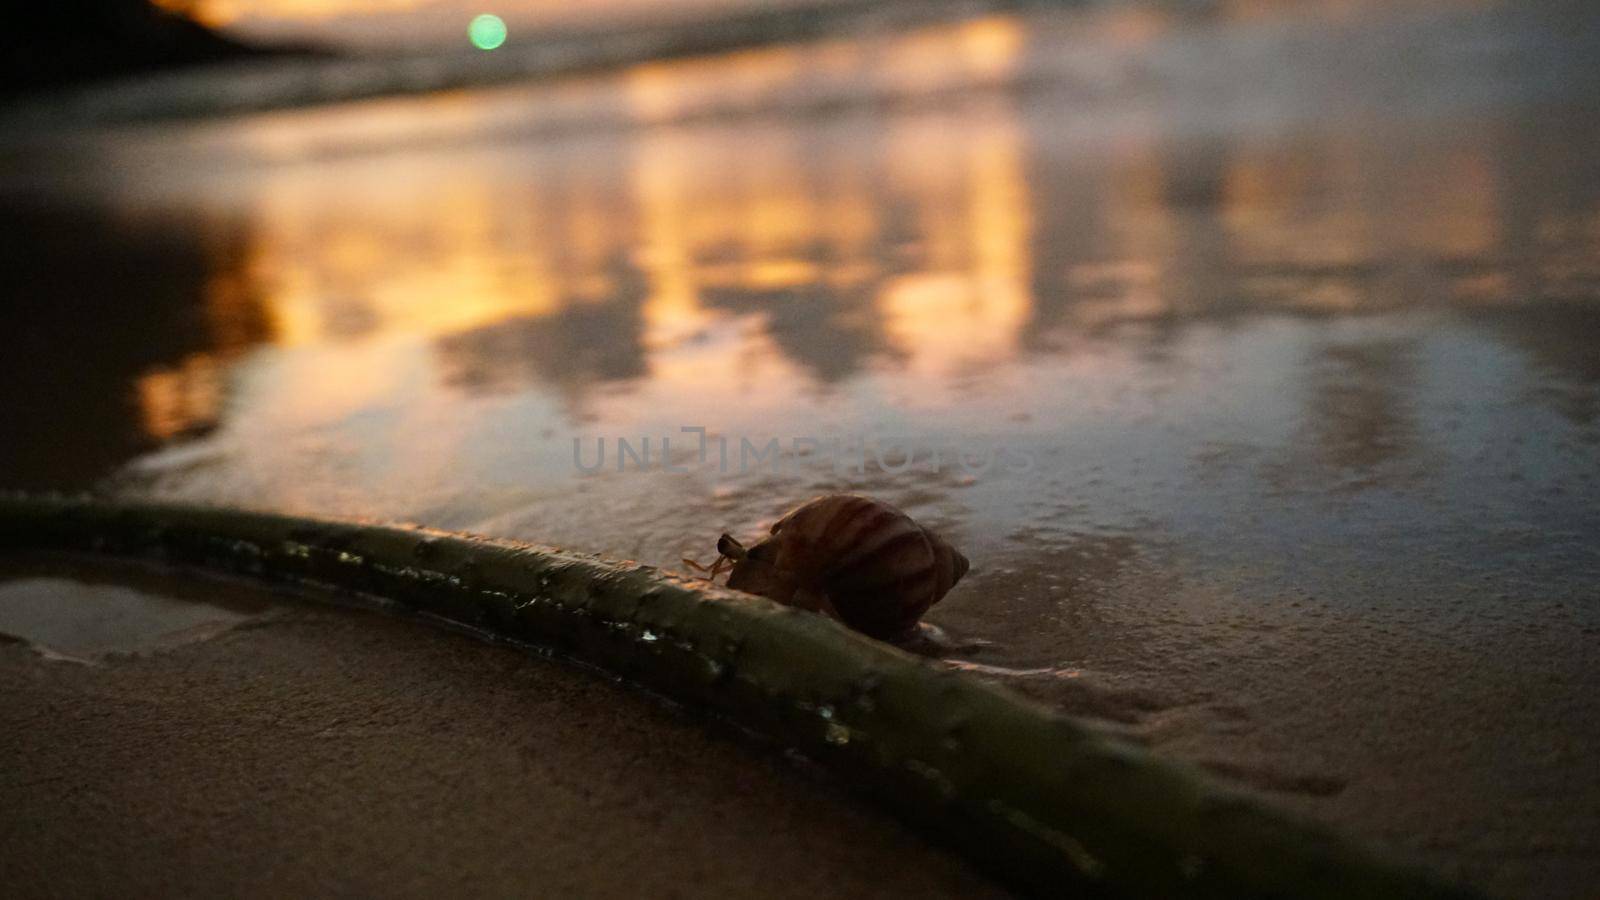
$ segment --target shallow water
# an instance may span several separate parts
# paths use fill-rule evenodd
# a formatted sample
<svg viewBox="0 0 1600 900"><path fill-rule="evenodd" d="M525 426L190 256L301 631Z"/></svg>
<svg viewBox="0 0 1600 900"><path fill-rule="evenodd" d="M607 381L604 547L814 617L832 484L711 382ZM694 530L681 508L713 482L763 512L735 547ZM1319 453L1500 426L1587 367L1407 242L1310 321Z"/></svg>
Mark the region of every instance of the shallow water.
<svg viewBox="0 0 1600 900"><path fill-rule="evenodd" d="M91 663L111 656L154 652L213 637L241 624L258 620L273 608L258 598L241 599L220 594L215 583L178 580L137 566L85 565L83 561L38 559L0 564L0 640L8 638L27 643L49 659Z"/></svg>
<svg viewBox="0 0 1600 900"><path fill-rule="evenodd" d="M791 47L561 83L39 140L9 150L6 262L22 304L0 372L0 470L11 487L66 487L311 513L402 519L675 565L685 556L709 560L719 532L754 535L801 498L842 488L880 495L944 533L972 559L972 573L929 618L955 635L994 642L963 661L978 671L1501 891L1563 897L1600 875L1594 754L1600 750L1600 600L1600 156L1592 21L1494 12L1351 23L1286 19L1183 25L1137 10L1074 18L994 18L881 40ZM648 436L653 457L618 467L618 439L637 453ZM752 459L773 438L787 451L779 463Z"/></svg>

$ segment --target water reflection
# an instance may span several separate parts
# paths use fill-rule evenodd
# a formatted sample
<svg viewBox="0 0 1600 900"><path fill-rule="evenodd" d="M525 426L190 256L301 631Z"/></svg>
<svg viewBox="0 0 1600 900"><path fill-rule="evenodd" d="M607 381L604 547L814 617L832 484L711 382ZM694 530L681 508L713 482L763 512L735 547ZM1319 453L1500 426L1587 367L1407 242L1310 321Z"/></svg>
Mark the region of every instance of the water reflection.
<svg viewBox="0 0 1600 900"><path fill-rule="evenodd" d="M132 399L141 438L60 480L75 483L154 442L184 440L273 408L314 423L440 391L490 395L553 391L571 421L696 420L731 407L780 421L817 413L814 396L855 391L836 422L893 414L925 426L932 411L966 426L1029 421L1063 405L1058 360L1083 368L1066 382L1137 390L1178 374L1197 328L1255 328L1280 316L1313 320L1447 313L1554 372L1533 394L1581 426L1592 420L1595 371L1586 352L1599 276L1595 161L1576 150L1595 130L1592 117L1560 114L1563 141L1531 140L1528 123L1492 116L1451 123L1448 142L1434 130L1371 123L1266 136L1126 131L1082 146L1062 142L1060 95L1038 91L978 90L907 108L848 107L815 117L674 123L566 141L496 143L325 159L230 173L161 173L161 194L92 205L80 239L144 273L197 328L151 324L149 340L119 342L94 358L141 357L106 377L123 387L82 394ZM1287 469L1321 466L1356 480L1414 452L1427 430L1414 403L1430 377L1418 337L1382 324L1352 336L1263 345L1284 356L1239 363L1283 367L1302 406ZM694 102L710 85L753 75L768 93L860 59L835 47L641 69L616 84L647 120ZM1001 77L1025 50L1016 21L999 18L890 43L883 71L921 72L922 82ZM254 369L232 364L253 343L309 350ZM39 276L31 283L74 297L108 295L113 286ZM293 118L239 127L294 146ZM83 340L65 319L30 326L55 340ZM337 383L338 402L298 396L314 382ZM245 379L251 403L230 405ZM30 259L42 273L70 265Z"/></svg>
<svg viewBox="0 0 1600 900"><path fill-rule="evenodd" d="M1389 474L1397 464L1421 452L1422 436L1412 401L1420 392L1416 341L1377 339L1355 344L1339 344L1318 348L1306 365L1309 374L1303 432L1295 442L1316 454L1312 459L1293 459L1285 468L1302 478L1320 468L1351 486L1369 485Z"/></svg>
<svg viewBox="0 0 1600 900"><path fill-rule="evenodd" d="M221 421L224 372L244 349L273 337L267 302L257 287L231 277L248 248L248 226L238 218L179 213L133 223L106 209L37 207L20 201L5 209L8 239L0 249L7 280L8 351L0 355L0 407L6 419L4 439L0 439L0 468L9 487L87 486L128 459L174 437L204 435Z"/></svg>
<svg viewBox="0 0 1600 900"><path fill-rule="evenodd" d="M776 349L821 383L837 382L858 371L882 345L882 324L872 302L882 276L877 267L884 251L875 221L878 190L858 164L863 141L877 136L850 120L801 131L767 126L713 127L702 130L665 129L640 135L633 160L645 229L643 256L648 262L653 291L649 314L653 334L664 345L704 336L706 327L718 319L753 320Z"/></svg>
<svg viewBox="0 0 1600 900"><path fill-rule="evenodd" d="M558 388L581 408L582 393L590 387L612 381L626 382L646 375L643 312L648 286L635 265L620 252L589 284L587 294L575 291L558 298L555 312L542 316L520 316L440 337L435 341L443 384L475 391L507 392L538 383Z"/></svg>

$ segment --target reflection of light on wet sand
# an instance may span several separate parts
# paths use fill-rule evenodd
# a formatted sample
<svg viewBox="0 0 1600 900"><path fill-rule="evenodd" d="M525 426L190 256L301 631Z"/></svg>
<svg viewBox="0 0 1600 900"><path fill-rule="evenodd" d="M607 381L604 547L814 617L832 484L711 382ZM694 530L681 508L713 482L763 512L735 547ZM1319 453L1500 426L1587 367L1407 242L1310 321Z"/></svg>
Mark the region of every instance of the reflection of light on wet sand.
<svg viewBox="0 0 1600 900"><path fill-rule="evenodd" d="M776 426L770 415L791 413L798 400L794 385L805 383L805 375L769 340L754 334L699 350L692 348L660 355L653 360L650 380L639 386L637 395L618 407L615 415L607 416L622 427L645 416L659 416L667 409L684 424L709 424L714 428L728 428L731 421L742 420L741 425L771 429Z"/></svg>
<svg viewBox="0 0 1600 900"><path fill-rule="evenodd" d="M912 358L911 367L929 374L946 373L972 363L1003 360L1012 348L1022 310L987 301L979 284L963 275L918 274L901 277L890 284L879 299L892 337Z"/></svg>
<svg viewBox="0 0 1600 900"><path fill-rule="evenodd" d="M1207 312L1214 299L1204 279L1238 262L1247 287L1283 303L1326 311L1357 308L1375 293L1362 287L1363 269L1403 246L1371 226L1395 178L1363 138L1318 140L1312 149L1242 144L1216 159L1145 136L1122 136L1092 185L1073 188L1071 212L1038 212L1052 186L1027 184L1027 151L1012 96L979 91L937 108L827 119L817 128L756 120L640 128L626 136L622 156L599 163L480 152L405 152L351 161L312 159L271 172L254 198L250 260L243 271L220 279L214 291L261 297L277 343L299 347L355 338L439 341L466 334L421 381L488 392L553 389L570 401L608 380L670 408L678 395L748 401L754 391L777 399L874 371L906 378L970 373L975 364L1014 361L1021 338L1040 323L1034 292L1043 286L1052 317L1077 329ZM1023 48L1018 22L1000 17L919 32L871 46L837 42L636 68L615 83L641 119L673 115L723 87L792 93L821 78L901 78L910 96L948 76L968 85L1002 77ZM1497 239L1492 171L1476 146L1445 160L1448 176L1406 185L1402 206L1413 251L1433 256L1486 255ZM350 116L383 132L442 110L465 124L508 102L498 93L361 106ZM239 131L299 159L315 144L293 128L294 115L240 122ZM1081 215L1088 245L1051 253L1035 232ZM1160 21L1133 16L1110 30L1130 42L1160 30ZM619 348L606 359L564 366L598 342ZM326 380L375 389L361 373L329 372ZM340 367L335 354L315 354L299 364ZM548 361L523 365L518 354L547 353ZM1496 289L1492 274L1473 276L1484 292ZM572 316L547 328L515 324Z"/></svg>
<svg viewBox="0 0 1600 900"><path fill-rule="evenodd" d="M283 190L262 197L250 269L262 283L282 344L296 344L367 332L401 332L426 335L447 334L513 316L545 314L558 307L557 288L546 275L547 262L535 257L540 245L533 232L521 229L492 184L464 180L421 195L409 194L387 200L379 184L349 207L342 205L347 195L320 193L328 184L313 184L309 190Z"/></svg>
<svg viewBox="0 0 1600 900"><path fill-rule="evenodd" d="M211 349L190 355L175 364L158 367L141 375L135 384L142 431L159 441L197 434L217 424L223 415L225 378L228 366L244 351L263 337L276 337L263 326L255 285L239 271L219 271L205 282L202 297L202 317Z"/></svg>
<svg viewBox="0 0 1600 900"><path fill-rule="evenodd" d="M157 369L141 376L135 385L145 433L160 440L194 432L217 422L221 408L221 374L213 356L201 353L189 356L176 366Z"/></svg>
<svg viewBox="0 0 1600 900"><path fill-rule="evenodd" d="M1389 200L1376 195L1384 189L1374 182L1383 168L1374 169L1362 153L1365 144L1354 138L1343 140L1335 138L1320 143L1318 155L1277 156L1266 160L1241 159L1230 168L1225 185L1223 220L1229 225L1232 241L1243 258L1287 266L1345 266L1370 260L1380 249L1381 236L1374 233L1375 221L1367 212L1368 204Z"/></svg>
<svg viewBox="0 0 1600 900"><path fill-rule="evenodd" d="M1436 151L1409 163L1405 154L1389 150L1394 159L1379 159L1374 144L1352 138L1321 140L1313 147L1267 148L1241 147L1227 171L1221 217L1227 228L1229 242L1240 261L1258 270L1254 282L1280 300L1304 309L1328 312L1366 308L1398 299L1394 292L1373 290L1374 271L1385 266L1411 279L1409 300L1437 300L1451 295L1481 303L1503 295L1508 285L1498 266L1503 236L1502 190L1496 179L1490 133L1475 133L1445 154ZM1439 270L1462 260L1477 260L1473 269L1448 277Z"/></svg>
<svg viewBox="0 0 1600 900"><path fill-rule="evenodd" d="M260 392L251 394L253 427L294 430L334 423L365 411L399 407L428 377L426 347L413 340L371 340L341 345L321 345L292 350L256 370L263 378L259 384L245 385L245 389L257 388Z"/></svg>
<svg viewBox="0 0 1600 900"><path fill-rule="evenodd" d="M1358 137L1329 134L1310 143L1240 142L1223 155L1212 149L1131 138L1120 141L1105 171L1109 187L1092 197L1099 224L1089 248L1066 261L1063 284L1074 296L1058 313L1083 329L1181 316L1205 316L1234 304L1332 314L1450 298L1485 302L1504 295L1508 283L1500 266L1504 203L1483 134L1448 153L1420 154L1417 162ZM1450 268L1462 260L1475 261L1457 273ZM1225 271L1232 281L1216 280Z"/></svg>
<svg viewBox="0 0 1600 900"><path fill-rule="evenodd" d="M986 105L971 138L958 143L938 142L932 130L948 132L951 124L936 117L907 127L891 138L891 169L896 186L918 198L919 236L926 252L927 268L892 279L878 299L892 339L910 358L909 367L921 373L949 372L979 361L995 362L1009 358L1031 307L1028 194L1023 183L1022 148L1015 122L1003 105Z"/></svg>
<svg viewBox="0 0 1600 900"><path fill-rule="evenodd" d="M1180 227L1166 197L1169 175L1161 155L1149 141L1126 141L1116 149L1119 162L1115 167L1113 189L1107 193L1104 215L1105 235L1116 265L1099 267L1099 274L1113 276L1113 282L1096 303L1087 304L1086 310L1092 319L1147 319L1170 313L1184 293L1182 286L1171 283ZM1094 269L1073 273L1078 277L1094 277Z"/></svg>
<svg viewBox="0 0 1600 900"><path fill-rule="evenodd" d="M733 53L711 59L642 64L630 69L627 77L628 93L636 118L648 122L670 120L701 104L710 96L724 103L744 97L755 99L774 89L788 86L806 71L804 54L817 51L810 48L779 47ZM847 43L831 48L830 55L844 54L846 58L855 58L855 48Z"/></svg>
<svg viewBox="0 0 1600 900"><path fill-rule="evenodd" d="M1015 75L1022 60L1026 34L1023 24L1012 16L995 16L964 22L920 28L905 34L869 38L863 41L836 40L731 53L709 59L667 62L637 66L627 74L628 93L636 119L647 122L662 122L709 109L758 108L762 103L798 90L824 94L845 90L885 92L897 96L912 96L1005 83Z"/></svg>
<svg viewBox="0 0 1600 900"><path fill-rule="evenodd" d="M816 161L805 159L805 148L791 130L740 129L737 144L726 139L735 133L717 130L707 139L664 129L641 136L634 171L644 243L639 253L652 289L644 313L653 345L673 341L708 325L714 316L706 308L708 295L739 307L782 301L785 296L825 283L837 262L842 272L859 253L838 245L862 231L843 219L853 212L859 217L863 201L836 203L842 186L827 183L819 196L805 177ZM761 164L739 167L742 158L760 158Z"/></svg>
<svg viewBox="0 0 1600 900"><path fill-rule="evenodd" d="M657 344L679 340L704 325L710 317L700 308L693 278L690 238L686 231L682 210L690 200L678 172L684 163L687 150L675 133L645 135L641 143L645 150L631 167L639 208L641 240L638 256L650 273L651 295L644 312L647 325L647 340Z"/></svg>
<svg viewBox="0 0 1600 900"><path fill-rule="evenodd" d="M272 174L257 195L250 262L239 278L265 303L278 343L295 346L360 337L444 341L463 334L425 381L492 392L543 386L571 400L607 380L671 406L674 395L749 399L751 390L782 397L873 371L907 378L970 373L975 364L1013 361L1021 338L1041 322L1034 292L1043 289L1053 319L1076 328L1206 313L1216 299L1205 279L1238 262L1248 287L1298 307L1334 311L1366 303L1362 270L1401 246L1371 226L1393 178L1361 136L1318 140L1314 149L1240 146L1215 157L1147 136L1122 135L1091 185L1073 188L1071 211L1035 222L1052 186L1027 184L1027 150L1011 96L977 91L941 107L824 120L818 128L760 120L643 126L626 136L622 156L591 167L565 159L430 151L348 161L308 161ZM815 82L847 81L866 71L911 97L950 78L970 87L1004 77L1025 48L1017 20L997 17L860 44L833 42L638 67L617 78L615 87L643 121L691 110L716 91L802 92ZM1431 255L1484 254L1494 241L1496 211L1486 189L1459 196L1436 178L1404 194L1413 250ZM404 132L408 115L427 117L439 108L467 124L508 101L495 94L375 105L351 111L357 121ZM240 132L303 156L314 144L279 115L241 123ZM1063 254L1040 244L1036 231L1081 215L1089 237ZM1118 40L1137 42L1164 29L1164 18L1132 15L1096 25ZM1479 150L1447 161L1455 184L1493 187ZM598 342L621 348L609 358L562 366ZM549 361L523 365L518 354L548 353Z"/></svg>
<svg viewBox="0 0 1600 900"><path fill-rule="evenodd" d="M449 343L430 380L499 391L537 376L568 394L595 376L640 379L630 389L661 404L715 412L717 402L751 404L760 393L782 407L813 379L847 377L878 352L908 356L919 373L1008 357L1030 306L1029 218L1021 139L1010 100L985 95L960 114L910 114L866 127L831 127L825 137L789 127L646 128L631 139L627 181L607 180L615 169L564 160L520 170L514 156L398 153L374 159L304 162L273 172L253 199L255 229L241 274L267 311L276 342L289 348L349 340ZM855 66L905 79L976 81L1002 77L1021 48L1018 24L1002 17L893 38L883 54L855 60L838 46L761 51L708 62L643 66L625 81L644 119L710 85L753 84L764 90L798 89L820 69L837 76ZM274 395L318 394L300 414L314 420L382 400L394 387L396 357L353 352L297 355L273 370ZM561 358L523 365L514 353L587 354L586 343L624 337L634 316L648 365L593 357L564 376ZM276 116L240 124L247 141L298 157L316 145ZM403 114L382 104L356 116L404 132ZM473 119L472 104L457 98L452 116ZM526 322L566 318L547 328Z"/></svg>
<svg viewBox="0 0 1600 900"><path fill-rule="evenodd" d="M1011 17L992 17L934 30L918 32L888 46L882 56L874 61L885 80L901 88L912 87L927 90L999 80L1011 76L1018 65L1025 37L1022 24Z"/></svg>
<svg viewBox="0 0 1600 900"><path fill-rule="evenodd" d="M324 110L256 117L201 132L258 158L299 161L270 172L249 200L254 224L245 265L216 290L247 289L263 305L275 343L290 347L407 336L433 341L480 332L434 380L472 371L462 384L506 385L459 355L474 347L513 348L515 338L489 333L505 323L553 316L594 304L618 318L636 279L645 289L639 310L646 349L663 352L733 316L756 315L773 334L722 336L641 369L663 390L716 394L719 384L783 381L788 394L814 377L848 375L872 352L909 352L930 362L960 343L962 359L1003 357L1025 315L1029 266L1019 137L1006 100L986 99L981 129L911 115L895 124L884 147L830 146L820 161L812 137L793 128L651 129L636 136L630 184L598 184L581 168L519 172L498 161L404 152L381 158L320 158L319 147L409 133L438 113L471 132L482 117L503 115L506 102L498 95L486 98L445 97L358 105L336 116ZM636 68L621 81L639 119L670 116L718 91L804 91L817 77L847 86L866 74L895 91L939 90L1009 78L1023 48L1023 29L1014 18L993 17L859 43L838 41ZM376 400L384 366L347 371L336 353L297 357L320 371L303 381L291 370L274 370L285 393L337 381L310 403L348 407L347 389ZM888 272L884 250L903 246L913 261ZM887 312L895 321L894 347L886 344L879 320ZM881 128L846 130L850 140L880 140ZM581 324L562 340L605 340ZM749 362L763 356L785 360L777 369ZM551 378L559 362L526 369ZM795 367L794 354L821 354ZM676 360L697 357L693 373Z"/></svg>
<svg viewBox="0 0 1600 900"><path fill-rule="evenodd" d="M741 131L737 144L726 140L732 132L713 132L719 140L681 141L670 133L644 137L637 160L645 216L669 243L662 247L645 248L652 261L691 266L698 280L723 285L789 287L815 274L803 256L813 242L821 239L811 193L804 179L808 165L796 135L788 130L758 129ZM683 248L676 257L667 256L674 244Z"/></svg>
<svg viewBox="0 0 1600 900"><path fill-rule="evenodd" d="M1024 175L1024 149L1015 116L1001 107L991 108L973 142L970 229L974 251L973 269L986 305L994 308L990 315L1015 324L1025 317L1031 304L1029 285L1032 277L1029 242L1032 238L1028 190Z"/></svg>

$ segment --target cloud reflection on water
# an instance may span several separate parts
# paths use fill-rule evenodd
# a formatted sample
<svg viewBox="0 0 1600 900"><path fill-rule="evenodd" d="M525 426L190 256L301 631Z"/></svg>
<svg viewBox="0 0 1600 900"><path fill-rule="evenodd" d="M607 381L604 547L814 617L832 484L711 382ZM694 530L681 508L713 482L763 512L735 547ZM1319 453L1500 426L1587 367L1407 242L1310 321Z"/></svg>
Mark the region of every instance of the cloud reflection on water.
<svg viewBox="0 0 1600 900"><path fill-rule="evenodd" d="M1102 368L1126 387L1167 365L1184 333L1287 316L1321 321L1444 314L1535 355L1562 386L1539 389L1583 425L1596 377L1585 353L1555 348L1590 317L1560 311L1592 300L1597 284L1595 162L1573 151L1593 122L1564 115L1565 142L1531 141L1514 115L1455 121L1449 134L1377 121L1332 122L1277 137L1118 130L1102 141L1064 144L1059 124L1073 109L1052 92L993 89L880 111L868 105L795 118L746 117L651 126L554 141L502 141L311 158L298 163L162 174L163 191L116 215L190 244L208 268L172 290L199 294L198 312L218 338L145 366L133 387L145 440L204 434L228 416L251 417L250 405L229 407L232 362L251 341L281 348L250 386L256 398L336 381L344 411L410 402L371 366L413 368L426 345L426 389L485 394L531 391L558 395L569 421L691 420L736 406L773 427L817 412L815 397L843 392L856 398L827 404L868 419L905 406L912 421L956 413L955 421L982 424L984 405L1006 398L1005 422L1052 406L1052 360ZM1295 463L1367 471L1420 436L1397 375L1407 338L1382 334L1323 344L1286 363L1306 383L1303 440L1323 447ZM777 49L710 61L645 66L615 82L644 120L682 113L715 85L806 83L845 51ZM934 86L1009 72L1026 48L1015 20L1001 18L918 34L884 46L879 69ZM471 97L375 104L374 122L445 113L473 121ZM242 121L235 132L285 148L299 142L293 113ZM361 352L359 373L324 351L297 357L293 348L377 341L394 352ZM101 228L110 253L132 245L119 224ZM294 373L294 359L334 370ZM161 213L190 201L206 212ZM313 130L327 113L304 115Z"/></svg>

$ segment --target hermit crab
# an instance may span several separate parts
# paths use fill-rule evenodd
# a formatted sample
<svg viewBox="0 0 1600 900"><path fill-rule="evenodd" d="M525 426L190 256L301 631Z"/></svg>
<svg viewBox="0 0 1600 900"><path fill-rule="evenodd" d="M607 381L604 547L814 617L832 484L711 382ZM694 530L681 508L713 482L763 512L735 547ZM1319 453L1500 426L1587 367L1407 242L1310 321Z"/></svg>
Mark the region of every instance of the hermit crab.
<svg viewBox="0 0 1600 900"><path fill-rule="evenodd" d="M944 540L889 504L862 495L836 494L814 498L787 513L774 524L769 535L747 547L727 533L717 543L719 558L709 567L687 559L683 563L713 579L724 570L730 571L727 586L836 618L857 631L883 640L906 641L917 635L919 619L968 571L969 561Z"/></svg>

